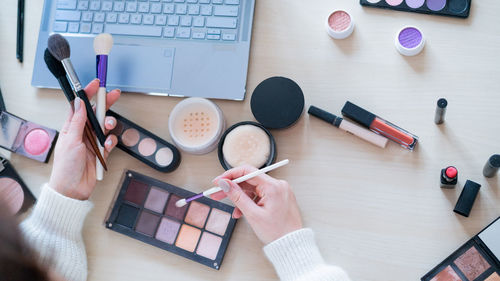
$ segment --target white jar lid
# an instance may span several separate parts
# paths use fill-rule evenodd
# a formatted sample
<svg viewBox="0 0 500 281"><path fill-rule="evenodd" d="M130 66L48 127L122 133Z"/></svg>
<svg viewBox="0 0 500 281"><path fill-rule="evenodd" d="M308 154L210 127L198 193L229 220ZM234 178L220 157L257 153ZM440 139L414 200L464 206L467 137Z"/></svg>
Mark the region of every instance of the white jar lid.
<svg viewBox="0 0 500 281"><path fill-rule="evenodd" d="M412 26L404 26L397 34L395 40L395 44L396 48L402 55L407 56L413 56L417 55L424 49L425 43L425 38L423 32L416 27Z"/></svg>
<svg viewBox="0 0 500 281"><path fill-rule="evenodd" d="M354 29L354 19L350 14L343 10L336 10L330 14L327 18L325 23L325 27L327 32L332 38L337 39L344 39L350 36Z"/></svg>

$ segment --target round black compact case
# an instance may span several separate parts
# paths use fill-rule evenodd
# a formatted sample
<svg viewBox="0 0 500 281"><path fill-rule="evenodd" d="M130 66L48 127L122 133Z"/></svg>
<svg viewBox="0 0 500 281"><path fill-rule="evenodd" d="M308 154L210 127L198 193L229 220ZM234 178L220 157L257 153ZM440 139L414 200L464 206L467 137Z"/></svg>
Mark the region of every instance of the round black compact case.
<svg viewBox="0 0 500 281"><path fill-rule="evenodd" d="M303 112L305 103L304 99L304 95L299 85L289 78L281 77L272 77L265 80L258 85L254 91L251 98L251 109L254 116L258 122L268 129L284 129L294 124L301 116Z"/></svg>

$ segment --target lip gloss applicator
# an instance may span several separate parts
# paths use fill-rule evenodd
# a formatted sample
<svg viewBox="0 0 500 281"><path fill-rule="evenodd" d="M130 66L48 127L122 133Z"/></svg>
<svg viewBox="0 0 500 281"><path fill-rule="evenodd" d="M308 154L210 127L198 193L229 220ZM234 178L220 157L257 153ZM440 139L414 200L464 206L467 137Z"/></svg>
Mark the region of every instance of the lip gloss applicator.
<svg viewBox="0 0 500 281"><path fill-rule="evenodd" d="M279 162L261 169L251 173L233 180L231 181L237 184L244 182L250 179L278 168L287 165L289 162L288 158ZM188 203L204 196L207 197L222 190L219 186L213 187L203 192L198 194L191 197L178 200L175 204L179 209L184 206Z"/></svg>
<svg viewBox="0 0 500 281"><path fill-rule="evenodd" d="M97 119L101 128L104 132L104 125L106 113L106 88L107 70L108 56L110 52L113 45L113 39L111 35L107 33L103 33L95 37L94 42L94 50L96 54L96 74L99 81L99 88L97 93L96 114ZM98 160L97 158L96 163L96 177L98 181L102 180L104 175L103 167ZM100 154L104 154L104 149L103 145L99 145Z"/></svg>
<svg viewBox="0 0 500 281"><path fill-rule="evenodd" d="M77 95L85 104L88 119L101 145L104 145L106 138L103 131L100 126L89 100L81 84L74 68L71 62L70 57L70 48L69 44L65 38L59 34L52 34L48 39L48 50L55 58L61 62L72 85Z"/></svg>
<svg viewBox="0 0 500 281"><path fill-rule="evenodd" d="M385 148L387 144L388 139L369 130L359 126L342 118L314 106L310 106L308 112L309 114L329 123L336 127L354 135L381 148Z"/></svg>

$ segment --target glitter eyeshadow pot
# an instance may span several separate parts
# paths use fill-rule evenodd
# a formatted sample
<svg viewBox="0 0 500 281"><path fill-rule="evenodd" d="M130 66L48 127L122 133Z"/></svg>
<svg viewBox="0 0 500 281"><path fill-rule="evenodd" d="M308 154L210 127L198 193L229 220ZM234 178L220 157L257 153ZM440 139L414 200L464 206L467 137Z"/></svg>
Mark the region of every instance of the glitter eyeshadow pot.
<svg viewBox="0 0 500 281"><path fill-rule="evenodd" d="M219 269L226 251L237 220L230 217L235 207L204 197L192 202L181 208L176 207L175 204L179 199L193 196L194 193L148 177L132 171L126 171L121 182L107 215L105 226L109 229L143 242L215 269ZM0 195L2 182L0 177Z"/></svg>
<svg viewBox="0 0 500 281"><path fill-rule="evenodd" d="M341 10L338 10L333 12L328 16L326 20L325 27L327 32L332 38L337 39L344 39L350 36L354 30L354 21L351 15L345 11Z"/></svg>
<svg viewBox="0 0 500 281"><path fill-rule="evenodd" d="M170 134L177 147L185 152L193 154L205 154L214 150L217 146L217 144L225 129L225 120L222 112L216 104L204 98L187 98L176 105L170 115L168 126Z"/></svg>
<svg viewBox="0 0 500 281"><path fill-rule="evenodd" d="M401 29L398 33L395 39L395 44L396 48L402 55L407 56L413 56L417 55L424 49L425 43L425 39L423 33L419 29L415 27L408 26Z"/></svg>

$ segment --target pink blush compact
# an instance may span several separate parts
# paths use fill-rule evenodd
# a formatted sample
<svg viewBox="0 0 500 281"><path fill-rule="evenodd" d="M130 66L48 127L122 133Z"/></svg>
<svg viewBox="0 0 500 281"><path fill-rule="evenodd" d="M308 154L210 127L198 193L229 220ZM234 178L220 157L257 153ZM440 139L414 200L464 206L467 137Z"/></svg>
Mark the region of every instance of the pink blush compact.
<svg viewBox="0 0 500 281"><path fill-rule="evenodd" d="M58 132L57 131L23 119L4 111L0 113L0 121L2 128L0 131L0 147L4 148L10 151L41 162L47 163L49 159L58 136Z"/></svg>

